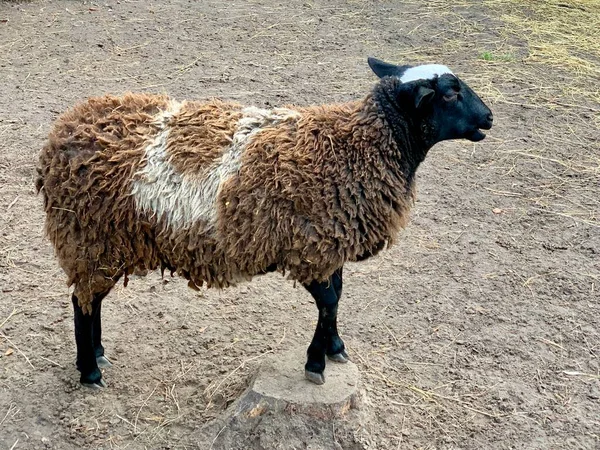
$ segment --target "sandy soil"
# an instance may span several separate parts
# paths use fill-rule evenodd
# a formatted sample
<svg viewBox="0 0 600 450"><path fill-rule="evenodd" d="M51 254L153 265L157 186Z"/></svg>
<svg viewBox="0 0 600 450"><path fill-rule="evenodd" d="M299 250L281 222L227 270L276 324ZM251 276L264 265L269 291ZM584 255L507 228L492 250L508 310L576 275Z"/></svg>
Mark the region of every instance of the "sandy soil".
<svg viewBox="0 0 600 450"><path fill-rule="evenodd" d="M151 2L105 0L101 2L46 1L0 2L0 384L0 448L12 449L146 448L151 449L226 448L364 448L483 449L591 449L600 447L600 221L600 98L598 83L600 48L596 37L580 35L600 14L599 2L550 1L526 10L516 1L300 1L260 0L241 2L167 0ZM248 440L241 442L218 419L242 392L264 356L310 343L317 310L304 290L274 274L226 291L190 291L183 280L152 275L114 290L104 303L105 348L116 365L104 373L110 388L95 393L78 385L69 294L48 242L43 236L42 202L33 189L37 155L53 119L68 106L89 95L129 91L165 92L178 98L220 96L260 106L342 101L362 97L375 81L366 64L368 54L404 64L431 61L448 64L484 97L495 113L496 126L481 144L449 143L437 145L419 171L419 195L410 224L398 245L369 262L347 266L340 315L342 335L361 373L364 403L341 419L319 422L300 415L271 415L256 419L244 429Z"/></svg>

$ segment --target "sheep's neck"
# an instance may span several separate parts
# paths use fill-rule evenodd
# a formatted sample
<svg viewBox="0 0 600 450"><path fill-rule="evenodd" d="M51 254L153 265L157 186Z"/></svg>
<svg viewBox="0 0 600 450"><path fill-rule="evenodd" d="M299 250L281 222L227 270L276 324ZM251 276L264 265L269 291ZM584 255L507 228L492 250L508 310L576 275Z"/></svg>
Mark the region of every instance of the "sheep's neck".
<svg viewBox="0 0 600 450"><path fill-rule="evenodd" d="M388 123L387 117L378 104L374 95L369 95L362 101L351 104L352 111L345 117L341 115L335 130L340 139L339 148L345 150L345 158L339 161L344 170L340 170L340 174L349 173L351 178L335 180L339 184L337 192L347 191L352 199L354 211L353 216L358 223L357 227L361 235L361 248L356 256L356 260L365 259L376 254L383 248L393 242L400 228L404 227L408 218L408 211L414 200L413 177L419 161L409 160L398 150L417 145L413 142L400 145L398 139ZM352 207L346 204L346 208L352 213Z"/></svg>
<svg viewBox="0 0 600 450"><path fill-rule="evenodd" d="M313 127L320 130L329 128L320 120L323 120L331 127L329 133L338 143L334 144L336 159L344 168L349 168L352 174L353 180L367 186L376 187L388 200L393 202L410 194L415 171L425 155L415 157L416 149L424 147L408 131L409 125L403 122L406 130L395 131L390 125L388 117L378 103L374 94L370 94L361 101L349 103L326 109L326 114L322 112Z"/></svg>
<svg viewBox="0 0 600 450"><path fill-rule="evenodd" d="M391 81L387 83L381 82L374 88L372 96L374 102L379 112L383 115L383 119L390 130L397 148L399 159L399 163L404 176L408 183L411 183L417 169L431 147L426 135L431 133L424 124L415 123L414 118L409 114L401 109L395 99L395 83Z"/></svg>
<svg viewBox="0 0 600 450"><path fill-rule="evenodd" d="M311 200L311 204L305 206L307 210L327 211L327 220L323 227L334 226L330 232L334 234L341 232L335 228L336 223L348 223L348 232L353 236L347 238L356 243L351 251L357 253L350 256L353 261L370 257L393 241L398 232L406 223L408 216L407 212L413 202L412 175L415 169L408 166L399 152L396 139L372 94L362 100L336 105L310 107L301 111L303 117L299 123L298 134L302 140L300 148L308 153L306 160L312 162L311 172L318 174L318 181L310 186L314 194L302 196Z"/></svg>

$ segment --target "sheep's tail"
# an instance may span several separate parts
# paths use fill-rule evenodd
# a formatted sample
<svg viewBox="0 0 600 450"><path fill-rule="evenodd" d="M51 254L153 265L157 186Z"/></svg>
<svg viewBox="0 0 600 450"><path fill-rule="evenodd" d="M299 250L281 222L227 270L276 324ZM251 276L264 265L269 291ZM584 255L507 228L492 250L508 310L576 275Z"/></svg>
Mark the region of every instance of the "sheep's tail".
<svg viewBox="0 0 600 450"><path fill-rule="evenodd" d="M38 195L44 186L44 181L42 175L42 169L39 167L37 167L36 170L38 174L38 176L35 183L36 188L36 192Z"/></svg>
<svg viewBox="0 0 600 450"><path fill-rule="evenodd" d="M43 170L41 167L37 167L36 170L38 175L35 182L36 193L39 195L41 193L43 197L43 202L44 208L45 210L48 204L48 198L47 193L45 188L44 190L44 179Z"/></svg>

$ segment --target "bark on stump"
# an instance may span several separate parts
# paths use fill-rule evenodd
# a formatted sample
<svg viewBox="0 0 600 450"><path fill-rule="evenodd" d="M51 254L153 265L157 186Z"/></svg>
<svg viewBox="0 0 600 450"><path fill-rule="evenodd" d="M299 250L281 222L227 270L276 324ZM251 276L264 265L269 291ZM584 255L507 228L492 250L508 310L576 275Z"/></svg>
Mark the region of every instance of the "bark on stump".
<svg viewBox="0 0 600 450"><path fill-rule="evenodd" d="M232 408L232 419L241 420L255 418L268 412L299 413L326 420L342 416L350 409L356 407L359 400L359 372L357 367L353 362L344 363L338 363L328 360L325 372L326 381L324 385L317 385L305 379L304 374L304 365L306 357L306 351L303 347L280 355L273 355L264 361L250 386Z"/></svg>

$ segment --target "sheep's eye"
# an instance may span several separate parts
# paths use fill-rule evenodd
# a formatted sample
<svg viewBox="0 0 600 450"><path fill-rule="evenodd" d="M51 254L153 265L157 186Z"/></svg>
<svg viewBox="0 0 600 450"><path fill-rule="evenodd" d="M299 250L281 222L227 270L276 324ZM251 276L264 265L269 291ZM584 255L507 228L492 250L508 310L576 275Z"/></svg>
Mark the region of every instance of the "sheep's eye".
<svg viewBox="0 0 600 450"><path fill-rule="evenodd" d="M443 97L445 101L450 102L456 101L459 94L458 95L455 91L454 93L444 95Z"/></svg>

